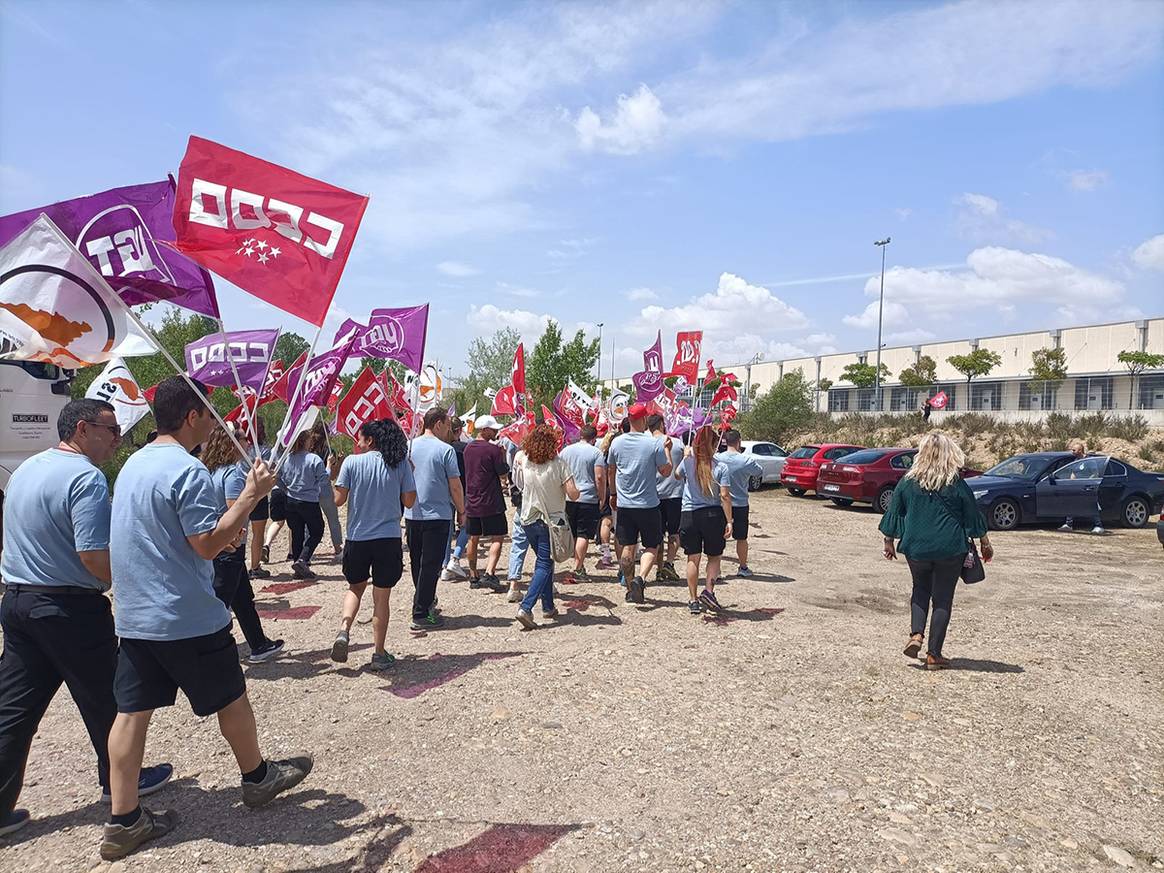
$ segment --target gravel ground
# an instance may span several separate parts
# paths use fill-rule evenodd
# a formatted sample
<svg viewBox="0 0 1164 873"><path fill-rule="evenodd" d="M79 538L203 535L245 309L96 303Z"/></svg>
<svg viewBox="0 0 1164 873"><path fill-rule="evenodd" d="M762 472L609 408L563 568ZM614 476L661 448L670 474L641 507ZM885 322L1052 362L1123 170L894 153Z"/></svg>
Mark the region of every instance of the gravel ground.
<svg viewBox="0 0 1164 873"><path fill-rule="evenodd" d="M407 574L396 593L388 641L400 660L391 674L367 673L371 625L354 626L352 660L339 666L327 659L344 589L336 564L321 562L318 584L260 593L269 633L287 638L288 652L281 660L246 668L264 750L272 756L306 750L315 753L315 771L302 787L259 812L241 806L237 769L212 720L195 719L184 700L155 716L146 758L174 762L176 782L147 802L179 813L179 830L116 865L102 864L96 856L105 809L97 802L86 733L67 693L58 695L34 744L22 804L36 820L0 852L1 870L216 871L287 873L360 871L793 870L1059 870L1164 868L1164 679L1160 671L1164 557L1152 531L1116 531L1102 538L1037 529L995 535L997 557L984 584L958 589L947 649L958 669L928 674L900 654L908 633L908 571L881 558L876 515L767 489L753 500L753 580L730 578L719 595L728 611L719 621L688 616L684 588L649 586L646 606L627 606L613 579L558 588L564 617L533 632L519 631L504 597L441 583L446 629L410 639L405 622L412 587ZM291 581L285 564L278 578L255 586Z"/></svg>

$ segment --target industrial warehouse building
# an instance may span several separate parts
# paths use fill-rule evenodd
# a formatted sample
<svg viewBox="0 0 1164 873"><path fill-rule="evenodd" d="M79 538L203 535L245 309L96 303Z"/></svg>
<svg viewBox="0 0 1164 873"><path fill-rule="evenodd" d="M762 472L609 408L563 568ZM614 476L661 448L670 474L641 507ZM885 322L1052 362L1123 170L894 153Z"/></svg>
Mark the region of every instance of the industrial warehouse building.
<svg viewBox="0 0 1164 873"><path fill-rule="evenodd" d="M1121 351L1139 350L1164 355L1164 316L1150 319L930 343L882 349L881 359L891 372L882 385L882 409L889 411L915 411L926 396L944 390L950 400L949 411L981 411L1012 412L1148 410L1164 415L1164 370L1148 370L1134 381L1117 357ZM842 374L847 364L876 362L876 349L870 350L751 364L751 381L762 394L784 374L799 369L812 383L829 385L827 392L818 392L818 409L836 412L876 410L875 388L861 389L845 384ZM1034 351L1045 348L1063 348L1069 376L1059 384L1032 384L1029 376ZM988 375L974 379L967 390L967 380L946 361L950 356L967 354L979 347L998 353L1002 363ZM936 362L937 383L931 388L905 388L897 379L902 370L913 365L924 355ZM742 376L746 363L727 368Z"/></svg>

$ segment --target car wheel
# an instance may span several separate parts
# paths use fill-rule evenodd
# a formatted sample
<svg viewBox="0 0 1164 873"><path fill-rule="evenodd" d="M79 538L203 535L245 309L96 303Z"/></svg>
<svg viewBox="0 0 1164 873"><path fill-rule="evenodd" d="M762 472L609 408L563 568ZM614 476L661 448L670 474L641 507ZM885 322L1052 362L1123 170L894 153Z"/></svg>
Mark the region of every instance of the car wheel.
<svg viewBox="0 0 1164 873"><path fill-rule="evenodd" d="M1150 511L1145 498L1134 496L1127 499L1122 506L1121 515L1122 524L1126 527L1136 529L1143 528L1149 519Z"/></svg>
<svg viewBox="0 0 1164 873"><path fill-rule="evenodd" d="M788 490L791 495L798 497L802 496L806 493L805 489L789 486Z"/></svg>
<svg viewBox="0 0 1164 873"><path fill-rule="evenodd" d="M762 476L750 476L747 485L747 490L751 492L759 491L762 485Z"/></svg>
<svg viewBox="0 0 1164 873"><path fill-rule="evenodd" d="M874 502L874 506L879 513L883 514L887 512L891 503L894 489L891 487L887 487L881 489L878 493Z"/></svg>
<svg viewBox="0 0 1164 873"><path fill-rule="evenodd" d="M831 500L834 504L840 507L848 507L853 504L853 500L851 499L832 497Z"/></svg>
<svg viewBox="0 0 1164 873"><path fill-rule="evenodd" d="M1020 510L1018 504L1010 498L1002 498L994 503L990 509L988 518L991 529L998 530L1012 530L1017 527L1020 519Z"/></svg>

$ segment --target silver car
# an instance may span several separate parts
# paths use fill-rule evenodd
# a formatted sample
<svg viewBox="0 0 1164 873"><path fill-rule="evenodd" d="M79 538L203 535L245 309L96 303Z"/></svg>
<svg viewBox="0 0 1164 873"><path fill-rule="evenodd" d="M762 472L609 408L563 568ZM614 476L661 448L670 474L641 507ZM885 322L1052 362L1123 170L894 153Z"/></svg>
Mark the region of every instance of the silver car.
<svg viewBox="0 0 1164 873"><path fill-rule="evenodd" d="M779 484L781 472L788 454L786 450L772 441L741 441L741 451L751 459L756 460L761 466L763 470L762 476L754 476L750 478L748 485L749 491L757 491L764 484Z"/></svg>

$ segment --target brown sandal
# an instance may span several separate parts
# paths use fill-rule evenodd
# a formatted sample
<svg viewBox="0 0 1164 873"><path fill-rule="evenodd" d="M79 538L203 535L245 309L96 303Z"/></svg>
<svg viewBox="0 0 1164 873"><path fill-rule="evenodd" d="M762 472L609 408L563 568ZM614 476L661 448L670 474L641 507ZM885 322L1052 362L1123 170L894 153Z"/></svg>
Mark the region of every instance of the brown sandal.
<svg viewBox="0 0 1164 873"><path fill-rule="evenodd" d="M926 670L937 670L946 669L951 666L950 660L939 656L927 655L926 660Z"/></svg>
<svg viewBox="0 0 1164 873"><path fill-rule="evenodd" d="M912 635L909 641L903 652L906 656L912 659L917 658L920 652L924 637L921 635Z"/></svg>

